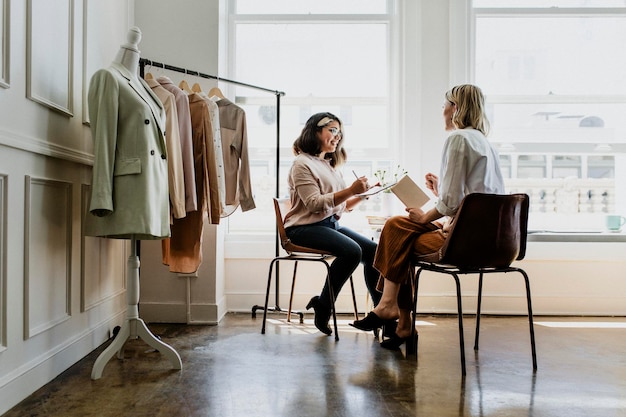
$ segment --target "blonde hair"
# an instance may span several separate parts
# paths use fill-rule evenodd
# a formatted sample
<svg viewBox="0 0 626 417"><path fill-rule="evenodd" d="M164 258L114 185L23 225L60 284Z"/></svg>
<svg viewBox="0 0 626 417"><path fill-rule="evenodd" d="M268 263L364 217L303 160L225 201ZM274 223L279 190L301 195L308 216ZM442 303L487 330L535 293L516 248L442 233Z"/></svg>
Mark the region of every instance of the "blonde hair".
<svg viewBox="0 0 626 417"><path fill-rule="evenodd" d="M452 121L456 128L461 129L470 127L480 131L486 136L488 135L490 126L485 111L485 100L482 92L480 88L474 85L468 84L462 84L454 87L445 93L445 99L456 106L456 111L452 117Z"/></svg>

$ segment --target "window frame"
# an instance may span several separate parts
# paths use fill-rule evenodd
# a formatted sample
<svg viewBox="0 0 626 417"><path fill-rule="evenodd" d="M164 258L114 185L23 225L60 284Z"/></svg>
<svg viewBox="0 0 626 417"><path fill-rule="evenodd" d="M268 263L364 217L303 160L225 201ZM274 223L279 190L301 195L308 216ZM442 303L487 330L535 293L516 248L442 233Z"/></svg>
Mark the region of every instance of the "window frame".
<svg viewBox="0 0 626 417"><path fill-rule="evenodd" d="M499 17L514 18L547 17L619 17L626 18L626 7L585 7L559 8L547 7L543 8L531 7L473 7L472 0L449 0L450 20L450 75L451 85L475 80L476 58L476 25L479 18ZM624 170L618 166L626 159L626 142L611 143L610 149L600 153L596 153L603 144L596 144L596 149L592 150L593 146L571 143L573 147L566 149L568 142L561 144L524 144L525 155L545 155L549 161L559 155L614 156L614 190L619 188L618 179ZM491 95L487 97L488 105L509 104L547 104L560 103L575 104L598 103L626 103L626 95L617 94L613 95L600 94L596 95L543 96L533 95ZM614 206L616 211L626 206L626 196L616 194ZM508 143L499 143L495 140L496 145L506 154ZM548 163L545 168L552 171L552 164ZM515 187L518 181L514 179L511 183ZM582 168L586 172L586 159ZM567 229L562 233L570 233ZM548 175L546 179L553 180ZM594 214L600 217L600 212ZM584 181L589 178L580 178Z"/></svg>
<svg viewBox="0 0 626 417"><path fill-rule="evenodd" d="M387 26L387 47L388 97L367 99L369 104L379 104L387 107L388 137L392 138L388 147L384 149L386 159L372 161L372 171L385 164L398 161L401 151L399 104L398 94L399 88L398 40L399 22L397 10L398 6L398 0L385 0L388 13L384 14L312 14L308 15L292 14L235 14L236 6L236 0L226 0L227 35L222 45L228 46L223 50L229 51L225 61L229 70L220 72L231 74L231 78L236 78L236 55L235 50L236 44L237 24L287 24L340 23L383 24ZM335 99L331 97L327 98L314 97L312 101L305 103L302 98L294 98L289 96L289 91L285 91L286 95L281 98L281 109L286 106L311 104L315 106L320 104L333 105L352 104L356 99L345 97ZM290 146L293 138L285 136L283 129L285 124L281 123L280 144L280 162L281 192L285 189L281 179L286 177L288 166L284 164L291 156ZM274 237L274 231L248 233L231 230L229 218L223 220L228 226L225 237L227 241L241 241L251 239L256 240L265 236L269 239ZM247 98L244 102L250 104L276 101L273 97L266 98ZM361 158L351 157L348 162L358 167L361 162ZM349 149L350 155L357 155ZM358 98L362 105L364 99Z"/></svg>

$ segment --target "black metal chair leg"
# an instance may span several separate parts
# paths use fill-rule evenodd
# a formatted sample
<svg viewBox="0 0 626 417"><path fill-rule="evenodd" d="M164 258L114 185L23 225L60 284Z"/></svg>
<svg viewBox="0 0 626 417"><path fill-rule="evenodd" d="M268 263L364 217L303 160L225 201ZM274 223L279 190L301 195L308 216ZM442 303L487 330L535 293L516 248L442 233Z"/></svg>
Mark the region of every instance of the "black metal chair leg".
<svg viewBox="0 0 626 417"><path fill-rule="evenodd" d="M461 292L460 281L458 275L453 273L456 285L457 297L458 321L459 321L459 333L460 351L461 357L462 375L465 376L466 374L465 351L464 346L463 316L462 307Z"/></svg>
<svg viewBox="0 0 626 417"><path fill-rule="evenodd" d="M330 266L327 265L327 273L326 280L329 290L330 301L331 301L330 305L332 313L333 320L334 326L335 340L337 341L339 340L338 331L338 327L336 315L335 300L334 290L331 283L330 276Z"/></svg>
<svg viewBox="0 0 626 417"><path fill-rule="evenodd" d="M413 355L417 358L417 343L413 343L416 339L416 328L417 303L418 297L419 279L422 269L418 269L417 274L413 267L409 272L411 281L414 283L414 287L412 319L411 339L411 343L407 344L407 357L409 354Z"/></svg>
<svg viewBox="0 0 626 417"><path fill-rule="evenodd" d="M292 279L292 280L289 303L287 314L287 322L290 322L292 309L294 292L295 288L296 275L298 263L298 261L294 261L294 267Z"/></svg>
<svg viewBox="0 0 626 417"><path fill-rule="evenodd" d="M517 269L523 276L525 281L527 300L528 313L529 321L529 325L531 344L532 357L533 367L533 371L537 371L537 362L536 353L535 338L533 318L531 298L529 279L527 274L521 269Z"/></svg>
<svg viewBox="0 0 626 417"><path fill-rule="evenodd" d="M479 350L479 337L480 327L481 309L482 297L483 275L482 271L479 276L478 293L477 305L476 322L475 341L474 346L474 350Z"/></svg>
<svg viewBox="0 0 626 417"><path fill-rule="evenodd" d="M350 279L350 283L352 295L353 304L354 308L354 319L357 320L359 319L358 313L358 309L357 304L355 292L353 278L351 274Z"/></svg>
<svg viewBox="0 0 626 417"><path fill-rule="evenodd" d="M271 279L274 265L276 261L276 259L270 263L270 267L269 269L267 286L264 306L264 310L262 328L261 334L265 334L266 325L266 321L268 308L269 296L271 283Z"/></svg>

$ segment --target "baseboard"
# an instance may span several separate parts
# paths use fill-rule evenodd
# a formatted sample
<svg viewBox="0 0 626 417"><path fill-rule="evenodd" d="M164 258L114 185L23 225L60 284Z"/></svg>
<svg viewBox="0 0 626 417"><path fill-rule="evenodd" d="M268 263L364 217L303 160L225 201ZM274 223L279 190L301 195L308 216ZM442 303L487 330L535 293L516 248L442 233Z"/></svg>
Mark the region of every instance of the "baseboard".
<svg viewBox="0 0 626 417"><path fill-rule="evenodd" d="M194 324L217 325L222 318L226 313L226 307L222 304L191 304L188 309L186 303L171 303L149 302L142 302L139 307L141 318L147 323L171 323Z"/></svg>
<svg viewBox="0 0 626 417"><path fill-rule="evenodd" d="M123 318L123 312L99 324L95 327L87 330L46 352L31 361L24 364L0 378L0 415L5 413L31 394L52 380L107 341L110 336L110 329Z"/></svg>

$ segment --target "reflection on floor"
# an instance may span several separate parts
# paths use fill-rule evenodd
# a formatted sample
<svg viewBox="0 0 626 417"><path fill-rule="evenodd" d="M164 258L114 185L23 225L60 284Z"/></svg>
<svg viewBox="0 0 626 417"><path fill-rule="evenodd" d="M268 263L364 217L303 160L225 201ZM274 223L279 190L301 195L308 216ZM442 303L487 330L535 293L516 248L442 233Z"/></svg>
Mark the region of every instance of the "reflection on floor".
<svg viewBox="0 0 626 417"><path fill-rule="evenodd" d="M584 318L536 317L538 372L532 372L528 326L526 317L482 317L480 352L472 351L474 317L465 317L467 377L461 377L457 320L455 316L419 316L419 359L406 358L403 351L390 351L380 348L371 333L360 332L347 325L351 316L340 316L339 342L316 331L308 315L304 324L286 323L284 315L269 315L267 334L260 335L261 320L244 313L227 315L218 326L150 325L152 331L177 350L183 361L183 371L171 371L169 362L139 339L127 342L123 361L115 357L106 365L101 379L92 382L90 375L94 361L108 342L8 412L2 417L45 416L167 416L272 417L343 416L422 416L435 417L458 416L586 416L626 416L626 334L624 318Z"/></svg>

